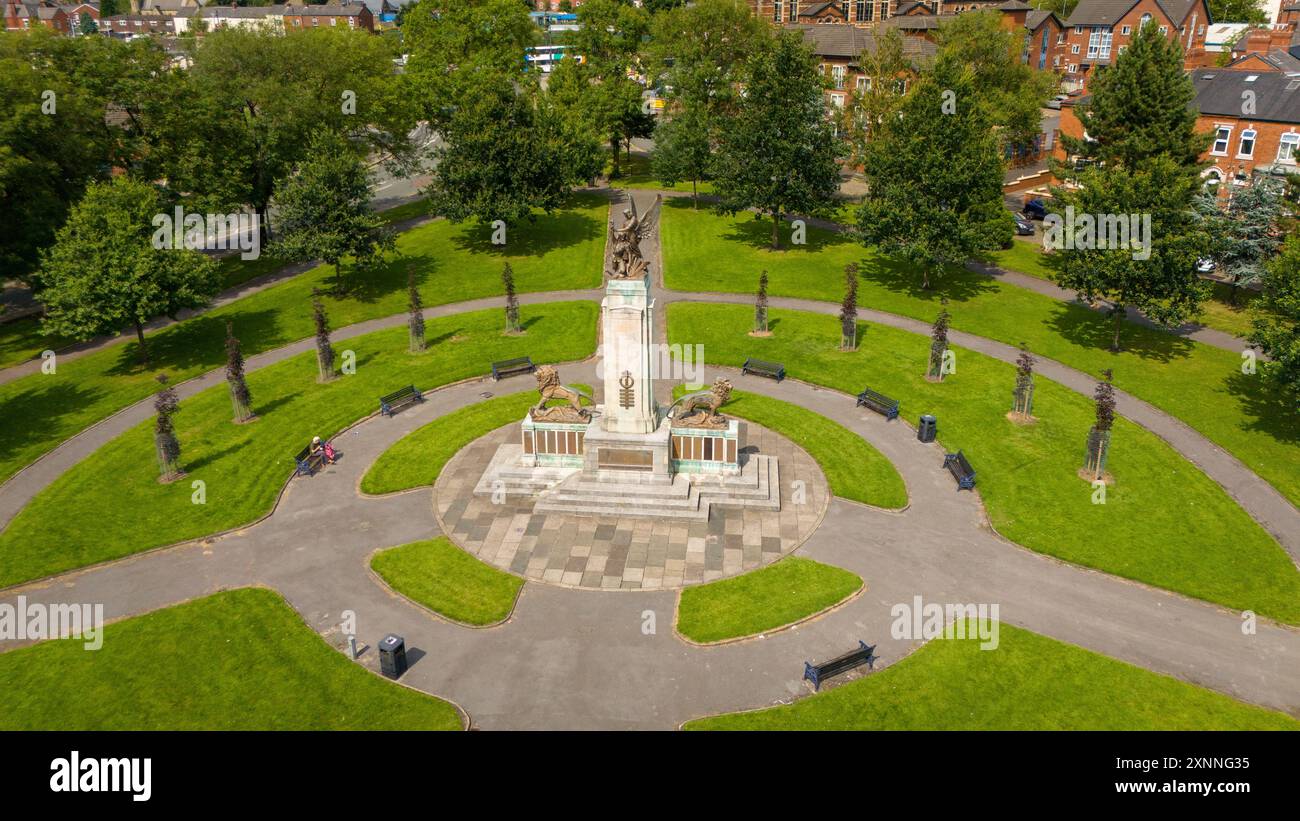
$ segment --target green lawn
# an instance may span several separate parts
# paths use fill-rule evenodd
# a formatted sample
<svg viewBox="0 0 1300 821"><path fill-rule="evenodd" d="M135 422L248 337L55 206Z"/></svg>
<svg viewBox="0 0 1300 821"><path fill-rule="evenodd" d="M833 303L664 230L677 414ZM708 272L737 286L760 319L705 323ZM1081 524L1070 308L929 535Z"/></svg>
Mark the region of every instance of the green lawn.
<svg viewBox="0 0 1300 821"><path fill-rule="evenodd" d="M0 481L79 431L150 394L156 386L152 376L161 369L179 381L223 365L225 321L231 319L246 356L312 336L310 297L313 287L329 287L334 269L322 265L286 282L151 335L152 368L140 367L136 343L126 342L76 360L60 363L56 375L35 374L0 386L0 462ZM509 246L491 246L488 227L434 220L399 236L398 255L370 274L356 277L356 288L345 298L326 297L325 302L333 328L403 312L407 305L406 285L408 270L415 270L426 305L436 305L501 294L500 273L506 260L513 266L517 290L524 292L597 287L601 283L607 203L603 197L585 195L568 208L512 229Z"/></svg>
<svg viewBox="0 0 1300 821"><path fill-rule="evenodd" d="M477 626L499 623L509 616L523 583L522 579L491 567L457 547L444 537L387 549L376 554L371 561L371 567L392 588L408 598L454 621Z"/></svg>
<svg viewBox="0 0 1300 821"><path fill-rule="evenodd" d="M1300 723L1288 716L1021 629L1001 623L998 649L983 651L977 638L934 640L884 670L784 706L690 721L685 729L708 730L1298 730Z"/></svg>
<svg viewBox="0 0 1300 821"><path fill-rule="evenodd" d="M860 264L859 305L930 322L938 312L940 296L949 298L953 327L1013 345L1025 342L1036 353L1094 375L1112 367L1117 385L1180 419L1234 455L1290 499L1300 505L1300 419L1294 407L1260 377L1242 375L1240 354L1203 345L1154 329L1131 325L1124 330L1125 351L1115 355L1108 351L1110 325L1105 318L1081 306L1069 304L962 269L946 273L938 290L922 290L917 273L856 244L849 237L809 228L807 245L769 252L770 223L747 213L730 218L666 201L662 221L664 273L668 288L753 293L761 270L769 272L771 294L838 302L843 294L843 269L850 261Z"/></svg>
<svg viewBox="0 0 1300 821"><path fill-rule="evenodd" d="M692 193L692 182L688 180L670 186L665 184L653 174L652 162L649 156L642 154L633 154L629 156L620 152L619 160L620 166L620 177L609 179L609 185L614 188L623 189L648 189ZM698 185L698 194L704 195L713 193L713 184L708 181L701 181ZM612 161L607 155L604 173L608 175L613 169Z"/></svg>
<svg viewBox="0 0 1300 821"><path fill-rule="evenodd" d="M795 556L789 556L765 567L734 577L683 589L679 600L677 629L682 635L697 643L708 643L755 635L797 622L844 600L862 588L862 579L843 569Z"/></svg>
<svg viewBox="0 0 1300 821"><path fill-rule="evenodd" d="M460 730L464 725L452 704L385 681L366 671L326 645L276 593L255 587L225 592L108 625L101 650L87 651L78 640L54 640L0 654L0 689L6 693L4 710L0 710L0 730L130 731L145 730Z"/></svg>
<svg viewBox="0 0 1300 821"><path fill-rule="evenodd" d="M853 394L867 386L900 400L902 415L915 424L923 412L937 415L939 440L951 451L963 449L978 473L978 489L993 524L1003 536L1036 551L1238 609L1252 609L1288 623L1300 622L1300 574L1280 546L1217 485L1160 439L1123 418L1116 421L1108 468L1117 477L1103 505L1093 505L1091 486L1077 477L1094 411L1090 399L1039 376L1034 400L1038 423L1021 427L1006 418L1015 377L1014 366L962 349L957 349L957 372L938 385L924 379L929 340L925 337L878 325L861 324L857 352L840 352L838 321L832 316L777 310L771 312L773 336L760 339L747 336L753 317L749 305L670 304L667 321L671 343L703 344L708 362L736 366L748 355L785 363L790 377Z"/></svg>
<svg viewBox="0 0 1300 821"><path fill-rule="evenodd" d="M903 508L907 503L906 487L893 465L868 442L842 425L797 405L755 394L733 391L731 398L722 408L723 412L758 423L789 438L807 451L821 467L835 496L889 509ZM685 389L681 386L675 390L675 396L684 395Z"/></svg>
<svg viewBox="0 0 1300 821"><path fill-rule="evenodd" d="M494 398L463 408L435 419L394 443L368 469L360 484L364 493L377 495L433 485L448 459L474 440L496 429L521 420L528 409L537 402L537 394L534 390ZM590 386L576 385L578 389L590 393Z"/></svg>
<svg viewBox="0 0 1300 821"><path fill-rule="evenodd" d="M409 383L423 390L485 373L491 361L528 354L541 363L582 359L594 351L597 305L589 302L547 304L523 309L525 336L504 335L502 311L487 310L428 321L429 349L420 355L408 354L405 327L376 332L337 344L336 351L353 350L356 355L356 372L319 385L314 351L248 374L258 420L246 425L234 425L228 391L223 383L182 402L175 420L188 477L168 485L158 484L150 420L134 427L61 476L18 514L0 537L0 588L46 575L213 533L250 522L269 510L293 468L293 457L315 435L327 437L377 409L377 397ZM206 503L196 505L191 499L195 479L206 483ZM341 459L347 459L347 443L340 443Z"/></svg>
<svg viewBox="0 0 1300 821"><path fill-rule="evenodd" d="M1015 239L1010 248L988 253L991 263L1000 267L1045 280L1051 280L1050 271L1044 263L1045 255L1038 240Z"/></svg>

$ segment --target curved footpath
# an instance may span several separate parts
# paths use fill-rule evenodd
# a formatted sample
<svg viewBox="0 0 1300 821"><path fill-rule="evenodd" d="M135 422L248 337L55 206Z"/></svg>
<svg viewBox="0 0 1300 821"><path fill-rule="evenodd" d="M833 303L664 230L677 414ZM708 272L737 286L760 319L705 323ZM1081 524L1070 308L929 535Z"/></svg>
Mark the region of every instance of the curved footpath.
<svg viewBox="0 0 1300 821"><path fill-rule="evenodd" d="M677 595L672 591L600 593L526 582L513 617L498 627L475 630L438 619L379 585L366 568L375 549L430 537L438 532L429 488L378 498L359 495L358 480L381 453L413 429L475 401L492 383L480 380L442 388L394 418L373 417L336 438L342 459L312 478L294 479L273 514L259 524L225 536L149 553L0 593L1 602L103 602L109 620L131 616L231 587L258 584L276 589L336 648L345 642L337 627L344 609L356 612L363 665L376 668L375 642L389 631L405 636L412 665L402 683L456 700L481 728L671 728L691 717L788 701L803 693L802 661L836 655L861 639L877 645L883 664L893 664L921 642L890 638L891 607L919 595L927 602L998 603L1001 620L1269 707L1300 715L1300 632L1261 621L1257 635L1243 636L1237 613L1043 557L1002 540L985 525L978 495L955 493L938 445L919 443L908 425L857 410L851 397L793 381L778 384L723 369L739 389L790 401L826 416L864 437L899 468L913 504L901 515L835 499L820 529L796 554L850 569L867 582L864 594L821 618L766 637L714 647L693 647L675 637L671 628ZM563 366L567 378L597 385L594 361ZM656 633L642 634L645 611L655 613ZM508 390L531 384L522 378Z"/></svg>

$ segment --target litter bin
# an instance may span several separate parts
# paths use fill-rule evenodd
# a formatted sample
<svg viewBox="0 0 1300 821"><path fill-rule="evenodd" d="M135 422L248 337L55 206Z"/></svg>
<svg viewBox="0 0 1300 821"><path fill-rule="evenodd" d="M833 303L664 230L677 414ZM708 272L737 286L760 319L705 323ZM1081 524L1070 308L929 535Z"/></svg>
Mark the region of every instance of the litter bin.
<svg viewBox="0 0 1300 821"><path fill-rule="evenodd" d="M937 419L932 415L927 414L921 416L917 437L919 441L929 443L935 440L937 428Z"/></svg>
<svg viewBox="0 0 1300 821"><path fill-rule="evenodd" d="M385 676L391 679L398 679L407 669L407 665L404 641L403 637L393 634L389 634L380 642L379 651L381 671Z"/></svg>

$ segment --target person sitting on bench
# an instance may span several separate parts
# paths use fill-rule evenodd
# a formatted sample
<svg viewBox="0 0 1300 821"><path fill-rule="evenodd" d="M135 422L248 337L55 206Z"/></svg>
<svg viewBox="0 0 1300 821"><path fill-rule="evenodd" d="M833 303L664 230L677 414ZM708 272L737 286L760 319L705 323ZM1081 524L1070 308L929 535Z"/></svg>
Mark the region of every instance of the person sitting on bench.
<svg viewBox="0 0 1300 821"><path fill-rule="evenodd" d="M320 436L314 436L309 449L309 457L317 457L330 464L334 464L334 449L330 443L322 444Z"/></svg>

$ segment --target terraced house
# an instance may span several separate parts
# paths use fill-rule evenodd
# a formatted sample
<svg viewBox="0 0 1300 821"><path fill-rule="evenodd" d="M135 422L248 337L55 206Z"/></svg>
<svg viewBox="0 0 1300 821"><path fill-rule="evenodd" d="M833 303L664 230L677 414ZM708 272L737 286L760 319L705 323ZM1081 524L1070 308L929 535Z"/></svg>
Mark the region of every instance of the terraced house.
<svg viewBox="0 0 1300 821"><path fill-rule="evenodd" d="M1086 87L1088 77L1097 67L1108 65L1124 50L1142 25L1152 21L1167 38L1180 42L1185 50L1204 48L1207 28L1211 21L1205 0L1081 0L1066 22L1064 31L1057 38L1064 50L1062 60L1066 82L1075 87Z"/></svg>

